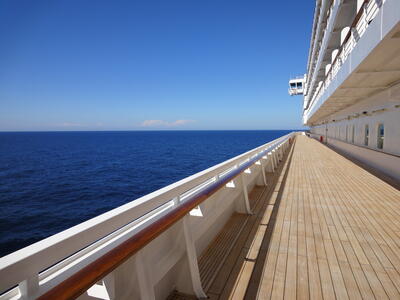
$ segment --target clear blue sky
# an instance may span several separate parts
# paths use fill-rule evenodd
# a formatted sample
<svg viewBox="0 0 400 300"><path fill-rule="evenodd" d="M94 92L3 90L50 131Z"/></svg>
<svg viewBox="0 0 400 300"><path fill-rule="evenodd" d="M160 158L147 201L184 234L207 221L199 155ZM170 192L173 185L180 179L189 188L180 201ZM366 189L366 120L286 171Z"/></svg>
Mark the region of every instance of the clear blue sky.
<svg viewBox="0 0 400 300"><path fill-rule="evenodd" d="M27 1L1 0L0 6L0 130L108 130L187 129L289 129L301 127L302 98L287 96L288 77L305 73L314 5L314 1L225 0L109 1L91 0Z"/></svg>

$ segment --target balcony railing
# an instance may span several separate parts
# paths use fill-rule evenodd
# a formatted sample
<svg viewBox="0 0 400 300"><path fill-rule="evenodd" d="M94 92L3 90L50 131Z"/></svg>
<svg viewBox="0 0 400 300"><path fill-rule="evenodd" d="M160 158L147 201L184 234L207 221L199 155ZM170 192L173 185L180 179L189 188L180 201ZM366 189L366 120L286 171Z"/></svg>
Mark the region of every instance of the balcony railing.
<svg viewBox="0 0 400 300"><path fill-rule="evenodd" d="M322 26L322 19L326 18L326 23L329 24L332 10L335 1L331 1L327 10L326 7L327 3L328 5L328 1L322 1L322 4L319 9L318 17L319 21L316 30L316 35L315 39L311 45L311 53L309 63L310 72L306 75L311 81L315 77L314 74L317 65L317 61L314 57L318 58L320 53L323 42L326 37L326 27L323 29L319 28ZM319 34L322 29L321 35ZM326 17L325 16L325 10L326 12Z"/></svg>
<svg viewBox="0 0 400 300"><path fill-rule="evenodd" d="M304 112L304 114L311 111L330 84L332 80L336 75L347 58L354 48L358 41L364 34L370 23L374 18L378 12L382 4L382 1L375 1L365 0L354 19L346 36L339 50L328 71L322 84L318 87L309 103Z"/></svg>
<svg viewBox="0 0 400 300"><path fill-rule="evenodd" d="M201 284L197 264L195 230L201 228L203 233L212 228L212 218L218 218L236 196L231 192L242 194L247 213L251 213L246 189L261 175L266 185L266 170L273 171L294 136L294 132L273 141L168 186L34 244L15 252L0 259L0 299L69 299L79 297L83 299L107 299L108 295L116 295L121 292L121 281L137 276L140 297L144 299L155 299L154 285L179 262L182 256L187 257L190 271L188 275L193 286L194 293L199 297L205 297ZM219 200L212 209L203 211L204 215L193 224L193 220L189 218L195 208L208 203L210 198ZM175 243L177 236L171 235L170 227L182 226L184 234L184 243ZM152 240L158 241L163 247L151 248L147 247ZM144 258L149 253L154 256L147 266ZM126 299L132 299L132 295L124 293ZM241 184L235 188L234 183L237 179ZM102 289L104 297L98 295ZM121 268L128 263L129 267ZM156 259L154 253L158 255Z"/></svg>

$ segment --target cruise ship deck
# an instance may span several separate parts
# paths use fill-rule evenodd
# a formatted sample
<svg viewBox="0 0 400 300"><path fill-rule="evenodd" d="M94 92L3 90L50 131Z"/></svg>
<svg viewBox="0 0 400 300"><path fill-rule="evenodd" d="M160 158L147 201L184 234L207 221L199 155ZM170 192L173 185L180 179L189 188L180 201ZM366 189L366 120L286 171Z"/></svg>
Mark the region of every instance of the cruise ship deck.
<svg viewBox="0 0 400 300"><path fill-rule="evenodd" d="M204 274L202 279L207 295L212 299L279 299L334 299L400 299L400 191L365 170L356 164L315 140L299 134L293 146L276 174L275 182L270 189L256 186L250 195L250 199L254 208L254 214L243 218L243 229L239 230L232 219L201 257L198 264L203 275L205 269L212 269L212 265L207 258L207 252L214 251L213 258L219 250L225 248L223 240L229 230L240 232L234 246L230 252L220 250L218 253L225 253L225 262L209 284L204 284ZM238 215L231 218L241 219Z"/></svg>

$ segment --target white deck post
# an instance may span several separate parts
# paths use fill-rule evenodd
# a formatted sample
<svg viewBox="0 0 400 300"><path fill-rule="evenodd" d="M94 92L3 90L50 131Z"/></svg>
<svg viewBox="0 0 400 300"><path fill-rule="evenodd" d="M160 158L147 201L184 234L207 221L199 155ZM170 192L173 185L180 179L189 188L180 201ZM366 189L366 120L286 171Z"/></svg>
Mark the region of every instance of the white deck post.
<svg viewBox="0 0 400 300"><path fill-rule="evenodd" d="M272 152L268 152L267 156L269 161L270 161L271 172L272 171L273 173L275 169L275 165L273 156Z"/></svg>
<svg viewBox="0 0 400 300"><path fill-rule="evenodd" d="M21 294L21 298L24 299L32 299L36 296L39 289L39 279L38 275L34 276L33 276L25 280L19 284L19 289Z"/></svg>
<svg viewBox="0 0 400 300"><path fill-rule="evenodd" d="M276 148L272 150L272 156L274 168L274 172L275 170L276 169L278 165L277 154Z"/></svg>
<svg viewBox="0 0 400 300"><path fill-rule="evenodd" d="M252 214L252 213L249 202L248 193L247 185L244 173L242 172L240 176L241 178L241 180L243 192L244 197L243 197L245 208L247 214Z"/></svg>
<svg viewBox="0 0 400 300"><path fill-rule="evenodd" d="M108 295L110 299L116 299L115 288L115 279L114 272L112 272L103 278L103 283L106 289Z"/></svg>
<svg viewBox="0 0 400 300"><path fill-rule="evenodd" d="M154 286L153 285L150 280L150 277L148 271L145 266L141 251L139 251L135 256L134 262L136 274L139 286L140 298L143 299L155 300Z"/></svg>
<svg viewBox="0 0 400 300"><path fill-rule="evenodd" d="M204 291L202 287L198 265L197 256L194 242L192 233L189 227L188 221L189 215L186 215L182 220L185 242L186 250L192 285L193 291L198 299L204 298L208 298Z"/></svg>
<svg viewBox="0 0 400 300"><path fill-rule="evenodd" d="M174 205L175 206L179 205L180 201L180 195L179 195L173 199Z"/></svg>
<svg viewBox="0 0 400 300"><path fill-rule="evenodd" d="M261 171L263 179L264 185L267 186L267 182L266 178L265 169L263 158L261 158L259 162L260 162Z"/></svg>

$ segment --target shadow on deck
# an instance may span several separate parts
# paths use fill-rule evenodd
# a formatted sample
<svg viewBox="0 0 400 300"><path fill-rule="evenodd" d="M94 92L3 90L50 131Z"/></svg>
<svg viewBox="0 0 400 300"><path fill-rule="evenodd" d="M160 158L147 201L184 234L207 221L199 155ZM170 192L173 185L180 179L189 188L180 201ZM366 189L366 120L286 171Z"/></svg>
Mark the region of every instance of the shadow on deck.
<svg viewBox="0 0 400 300"><path fill-rule="evenodd" d="M325 299L329 298L346 299L400 299L400 192L396 189L334 151L312 139L299 135L291 150L287 153L277 171L269 176L268 186L255 186L249 197L252 205L253 215L234 214L218 235L200 257L199 264L203 286L210 299L269 299L273 298L296 299ZM176 293L169 299L194 299L188 296Z"/></svg>

